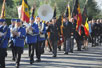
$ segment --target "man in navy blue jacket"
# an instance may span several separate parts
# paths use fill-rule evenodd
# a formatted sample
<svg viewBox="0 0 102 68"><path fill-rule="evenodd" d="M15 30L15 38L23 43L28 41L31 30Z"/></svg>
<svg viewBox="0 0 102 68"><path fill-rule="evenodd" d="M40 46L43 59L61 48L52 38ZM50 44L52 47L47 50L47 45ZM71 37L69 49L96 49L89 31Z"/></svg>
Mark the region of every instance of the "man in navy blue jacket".
<svg viewBox="0 0 102 68"><path fill-rule="evenodd" d="M14 44L16 48L15 51L16 55L15 53L16 57L16 67L19 68L19 66L21 58L21 54L23 53L24 45L24 40L26 35L26 31L24 27L23 29L20 19L17 19L16 23L15 24L15 29L12 31Z"/></svg>
<svg viewBox="0 0 102 68"><path fill-rule="evenodd" d="M10 37L10 30L7 26L7 25L2 26L4 25L2 24L6 21L4 19L0 19L0 68L5 68L5 58L7 55L7 49L8 41Z"/></svg>
<svg viewBox="0 0 102 68"><path fill-rule="evenodd" d="M38 42L38 45L36 46L36 50L37 62L40 62L41 60L41 55L43 43L45 39L45 36L46 30L45 26L43 22L40 22L40 19L38 15L36 18L36 22L34 23L37 23L39 30L39 34L37 38Z"/></svg>
<svg viewBox="0 0 102 68"><path fill-rule="evenodd" d="M12 33L10 34L9 47L11 48L12 52L12 60L15 61L15 48L13 40ZM11 19L11 25L9 25L10 31L10 32L14 29L15 25L16 19Z"/></svg>
<svg viewBox="0 0 102 68"><path fill-rule="evenodd" d="M26 34L27 32L26 38L26 42L29 46L29 51L30 63L31 65L34 61L34 57L33 59L34 55L34 49L37 44L37 36L39 32L38 26L35 22L34 24L34 18L32 16L30 20L30 25L31 27L30 28L26 28ZM29 33L30 30L32 33Z"/></svg>

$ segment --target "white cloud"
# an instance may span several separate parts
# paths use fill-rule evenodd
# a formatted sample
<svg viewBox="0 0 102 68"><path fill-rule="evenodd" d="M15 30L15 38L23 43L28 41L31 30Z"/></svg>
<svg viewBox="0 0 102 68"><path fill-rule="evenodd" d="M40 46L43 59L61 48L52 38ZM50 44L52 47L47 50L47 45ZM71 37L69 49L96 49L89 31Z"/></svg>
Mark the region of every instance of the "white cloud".
<svg viewBox="0 0 102 68"><path fill-rule="evenodd" d="M98 8L102 10L102 0L94 0L97 2L97 6L100 7Z"/></svg>

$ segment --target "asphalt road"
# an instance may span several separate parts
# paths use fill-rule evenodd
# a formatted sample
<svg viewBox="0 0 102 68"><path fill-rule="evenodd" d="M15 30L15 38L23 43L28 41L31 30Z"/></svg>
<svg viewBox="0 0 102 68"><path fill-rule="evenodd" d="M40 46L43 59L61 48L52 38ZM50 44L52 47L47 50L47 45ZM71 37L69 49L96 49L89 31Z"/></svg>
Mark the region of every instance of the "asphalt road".
<svg viewBox="0 0 102 68"><path fill-rule="evenodd" d="M29 60L28 53L28 49L26 49L24 50L24 54L22 55L20 68L102 68L102 46L92 47L91 48L90 44L88 50L78 51L77 52L75 47L74 53L69 53L69 55L64 55L64 51L58 51L58 54L56 58L54 58L52 57L52 53L48 51L47 47L46 49L45 54L42 55L42 61L40 63L36 62L33 63L35 64L30 65ZM6 68L15 68L15 63L16 62L12 61L11 50L8 50L8 57L6 59ZM36 57L34 57L35 59L36 61Z"/></svg>

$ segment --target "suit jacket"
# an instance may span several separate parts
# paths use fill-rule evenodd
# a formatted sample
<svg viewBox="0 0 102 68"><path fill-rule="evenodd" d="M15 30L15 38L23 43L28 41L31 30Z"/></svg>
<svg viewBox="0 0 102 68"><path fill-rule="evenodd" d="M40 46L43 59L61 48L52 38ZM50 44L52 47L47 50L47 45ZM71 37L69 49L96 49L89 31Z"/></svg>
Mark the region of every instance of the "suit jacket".
<svg viewBox="0 0 102 68"><path fill-rule="evenodd" d="M70 38L71 36L71 31L72 33L71 29L72 31L72 26L71 22L67 22L62 25L64 25L63 32L65 38Z"/></svg>
<svg viewBox="0 0 102 68"><path fill-rule="evenodd" d="M98 32L97 27L98 29L97 24L98 23L94 23L92 26L92 36L96 36Z"/></svg>
<svg viewBox="0 0 102 68"><path fill-rule="evenodd" d="M38 25L34 23L33 24L32 26L33 30L33 34L37 34L33 36L29 34L26 34L26 39L25 40L27 44L33 43L37 43L37 35L39 32Z"/></svg>
<svg viewBox="0 0 102 68"><path fill-rule="evenodd" d="M52 24L49 26L50 30L50 40L53 41L58 41L59 40L58 29L57 24L52 25L54 24Z"/></svg>
<svg viewBox="0 0 102 68"><path fill-rule="evenodd" d="M8 26L4 26L6 27L3 27L3 33L7 32L5 33L7 34L1 37L3 39L1 40L0 41L4 40L2 41L4 42L0 42L2 43L0 47L1 48L7 48L9 37L10 39L10 28L9 30Z"/></svg>
<svg viewBox="0 0 102 68"><path fill-rule="evenodd" d="M46 27L45 23L41 22L40 21L40 25L43 26L44 24L44 27L42 31L42 34L45 36L46 32ZM44 41L45 39L45 37L39 37L41 36L39 34L38 36L38 41Z"/></svg>
<svg viewBox="0 0 102 68"><path fill-rule="evenodd" d="M16 31L19 32L20 32L20 36L17 36L13 37L14 43L15 46L20 47L24 47L24 40L26 35L26 31L25 28L21 27Z"/></svg>
<svg viewBox="0 0 102 68"><path fill-rule="evenodd" d="M73 33L72 37L73 35L75 39L76 33L76 23L71 23L72 27L71 25L72 29L71 27L71 33Z"/></svg>

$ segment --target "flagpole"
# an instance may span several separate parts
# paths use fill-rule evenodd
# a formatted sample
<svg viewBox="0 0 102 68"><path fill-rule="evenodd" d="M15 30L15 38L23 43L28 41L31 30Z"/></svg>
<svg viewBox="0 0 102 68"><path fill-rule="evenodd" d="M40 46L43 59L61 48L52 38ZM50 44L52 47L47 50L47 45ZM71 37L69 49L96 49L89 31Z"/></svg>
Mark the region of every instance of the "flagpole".
<svg viewBox="0 0 102 68"><path fill-rule="evenodd" d="M77 0L73 0L73 5L72 9L71 18L73 15L72 14L74 9L75 1Z"/></svg>
<svg viewBox="0 0 102 68"><path fill-rule="evenodd" d="M88 0L86 0L86 5L88 2Z"/></svg>
<svg viewBox="0 0 102 68"><path fill-rule="evenodd" d="M88 0L86 0L83 10L84 12L84 9L86 6L88 2Z"/></svg>

